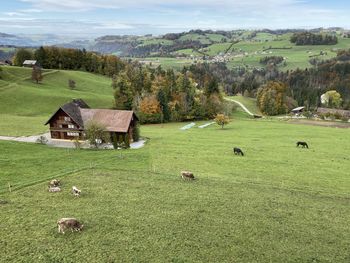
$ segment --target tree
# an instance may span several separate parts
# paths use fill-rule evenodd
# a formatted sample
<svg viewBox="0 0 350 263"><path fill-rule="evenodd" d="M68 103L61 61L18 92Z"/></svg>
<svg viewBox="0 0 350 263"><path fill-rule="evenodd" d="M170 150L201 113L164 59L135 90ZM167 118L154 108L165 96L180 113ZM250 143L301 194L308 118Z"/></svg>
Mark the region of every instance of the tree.
<svg viewBox="0 0 350 263"><path fill-rule="evenodd" d="M113 77L112 82L112 86L114 90L115 106L116 109L123 110L130 110L132 109L133 101L133 94L131 88L131 84L126 74L122 73L122 74L118 75L118 77Z"/></svg>
<svg viewBox="0 0 350 263"><path fill-rule="evenodd" d="M13 62L15 66L22 66L24 61L33 59L33 52L30 50L21 48L17 50L14 57Z"/></svg>
<svg viewBox="0 0 350 263"><path fill-rule="evenodd" d="M91 121L87 124L86 129L86 139L89 141L90 145L95 146L93 147L97 148L104 142L109 142L110 138L109 139L108 133L105 132L106 128L102 125L98 123Z"/></svg>
<svg viewBox="0 0 350 263"><path fill-rule="evenodd" d="M47 56L45 48L41 46L39 49L35 50L34 54L34 58L38 61L39 65L43 66L44 68L47 64Z"/></svg>
<svg viewBox="0 0 350 263"><path fill-rule="evenodd" d="M41 82L43 78L42 74L42 70L41 67L37 66L33 66L32 71L32 80L36 82L38 84L40 80Z"/></svg>
<svg viewBox="0 0 350 263"><path fill-rule="evenodd" d="M321 97L323 101L321 102L328 107L334 108L338 108L340 107L342 103L342 99L340 94L335 90L332 90L328 91L324 94Z"/></svg>
<svg viewBox="0 0 350 263"><path fill-rule="evenodd" d="M217 114L214 120L215 120L216 123L221 126L222 130L224 127L224 125L228 124L230 122L229 117L224 114Z"/></svg>
<svg viewBox="0 0 350 263"><path fill-rule="evenodd" d="M287 85L284 83L276 81L271 81L266 84L262 86L258 89L257 98L257 104L260 110L264 113L270 115L274 115L283 114L287 113L288 109L287 100Z"/></svg>

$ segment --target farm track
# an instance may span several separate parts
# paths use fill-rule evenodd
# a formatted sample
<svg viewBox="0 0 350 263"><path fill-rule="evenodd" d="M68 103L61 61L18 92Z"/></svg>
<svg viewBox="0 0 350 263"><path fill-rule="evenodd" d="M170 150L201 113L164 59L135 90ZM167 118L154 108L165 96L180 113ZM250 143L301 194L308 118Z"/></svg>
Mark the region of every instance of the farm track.
<svg viewBox="0 0 350 263"><path fill-rule="evenodd" d="M251 116L257 115L255 114L254 114L251 112L250 111L247 107L240 102L236 100L228 98L225 98L225 100L234 102L235 103L239 105L245 112Z"/></svg>

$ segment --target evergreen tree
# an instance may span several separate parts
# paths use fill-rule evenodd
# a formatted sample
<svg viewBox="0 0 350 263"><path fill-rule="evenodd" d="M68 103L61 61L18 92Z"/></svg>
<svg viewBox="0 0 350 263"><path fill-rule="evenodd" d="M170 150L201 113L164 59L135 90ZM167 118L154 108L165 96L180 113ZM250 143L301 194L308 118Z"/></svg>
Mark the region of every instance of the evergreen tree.
<svg viewBox="0 0 350 263"><path fill-rule="evenodd" d="M160 105L163 116L163 120L164 122L168 122L170 119L170 110L168 104L168 100L165 93L163 89L161 89L158 91L157 98L158 100Z"/></svg>
<svg viewBox="0 0 350 263"><path fill-rule="evenodd" d="M123 74L118 75L118 77L113 78L112 82L112 86L114 90L115 106L116 109L123 110L132 110L133 100L133 94L131 88L131 84L127 77L125 73L121 73Z"/></svg>

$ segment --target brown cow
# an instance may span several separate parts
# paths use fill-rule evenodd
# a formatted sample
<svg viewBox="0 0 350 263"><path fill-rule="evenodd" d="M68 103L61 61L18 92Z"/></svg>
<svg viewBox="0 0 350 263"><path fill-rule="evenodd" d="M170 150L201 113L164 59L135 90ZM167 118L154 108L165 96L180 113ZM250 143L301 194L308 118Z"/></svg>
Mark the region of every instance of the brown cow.
<svg viewBox="0 0 350 263"><path fill-rule="evenodd" d="M72 233L74 231L81 231L84 225L80 223L77 219L73 218L61 218L61 219L57 221L58 228L58 232L61 233L61 231L64 235L65 233L64 231L67 229L71 229Z"/></svg>
<svg viewBox="0 0 350 263"><path fill-rule="evenodd" d="M54 179L49 182L49 187L56 187L60 186L60 180L56 179Z"/></svg>
<svg viewBox="0 0 350 263"><path fill-rule="evenodd" d="M192 172L186 171L181 171L181 176L183 179L194 180L195 180L195 178Z"/></svg>

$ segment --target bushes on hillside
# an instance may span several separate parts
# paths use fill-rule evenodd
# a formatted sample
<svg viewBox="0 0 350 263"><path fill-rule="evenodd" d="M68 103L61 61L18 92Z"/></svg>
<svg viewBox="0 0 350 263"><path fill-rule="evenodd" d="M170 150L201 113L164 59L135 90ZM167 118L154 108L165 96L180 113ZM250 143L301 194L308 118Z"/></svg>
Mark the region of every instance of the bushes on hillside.
<svg viewBox="0 0 350 263"><path fill-rule="evenodd" d="M277 65L283 62L284 58L281 56L267 56L265 57L260 59L260 63L265 65L272 64Z"/></svg>

